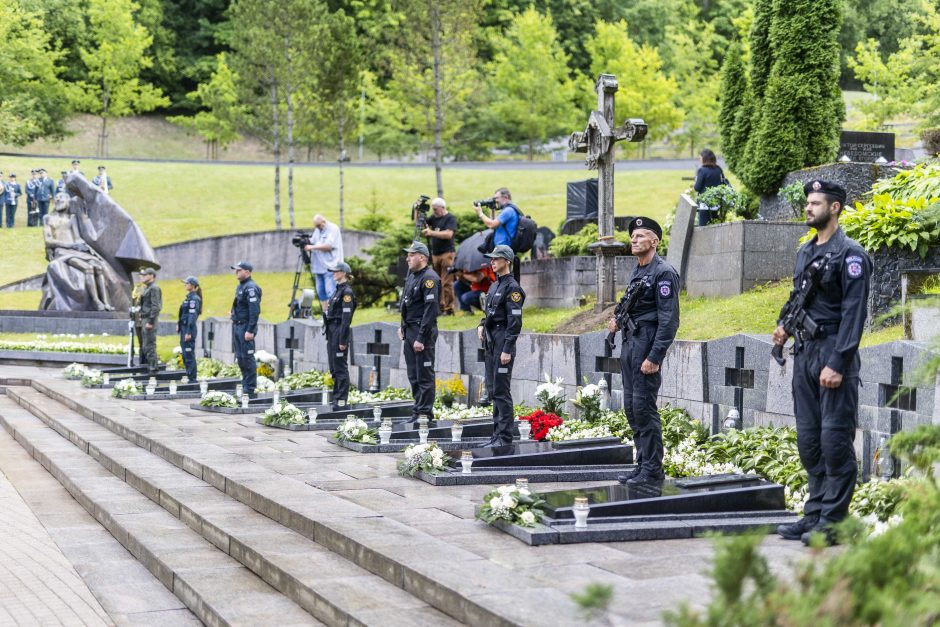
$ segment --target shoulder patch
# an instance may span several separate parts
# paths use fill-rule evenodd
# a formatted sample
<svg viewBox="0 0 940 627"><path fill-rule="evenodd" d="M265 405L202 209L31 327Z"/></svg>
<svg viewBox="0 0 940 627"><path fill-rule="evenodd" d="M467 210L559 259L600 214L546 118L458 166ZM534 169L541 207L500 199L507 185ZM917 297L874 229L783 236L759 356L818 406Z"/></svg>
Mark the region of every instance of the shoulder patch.
<svg viewBox="0 0 940 627"><path fill-rule="evenodd" d="M253 288L248 288L248 290L247 291L249 296L255 296L255 289Z"/></svg>
<svg viewBox="0 0 940 627"><path fill-rule="evenodd" d="M658 283L660 296L667 298L672 295L672 286L670 281L661 281Z"/></svg>
<svg viewBox="0 0 940 627"><path fill-rule="evenodd" d="M856 279L861 277L863 273L863 267L860 259L849 261L847 265L847 273L850 278Z"/></svg>
<svg viewBox="0 0 940 627"><path fill-rule="evenodd" d="M348 294L343 297L343 301L347 303L351 302L352 300L352 296Z"/></svg>
<svg viewBox="0 0 940 627"><path fill-rule="evenodd" d="M522 296L521 292L517 291L513 291L510 296L510 299L514 302L520 302L522 298Z"/></svg>
<svg viewBox="0 0 940 627"><path fill-rule="evenodd" d="M430 289L434 287L434 281L431 279L427 279L424 283L424 287L428 289Z"/></svg>

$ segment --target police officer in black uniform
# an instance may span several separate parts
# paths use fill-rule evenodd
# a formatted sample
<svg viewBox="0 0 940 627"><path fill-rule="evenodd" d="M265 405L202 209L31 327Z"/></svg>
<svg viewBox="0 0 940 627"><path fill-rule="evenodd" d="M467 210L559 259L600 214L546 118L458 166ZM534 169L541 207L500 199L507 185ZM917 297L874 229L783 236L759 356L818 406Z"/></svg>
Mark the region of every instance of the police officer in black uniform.
<svg viewBox="0 0 940 627"><path fill-rule="evenodd" d="M253 397L255 393L257 378L257 366L255 356L255 337L260 314L262 293L260 288L251 277L253 265L245 260L231 266L239 283L236 290L231 313L233 324L233 341L236 360L242 374L243 392Z"/></svg>
<svg viewBox="0 0 940 627"><path fill-rule="evenodd" d="M325 330L328 346L328 362L333 382L332 409L338 411L346 407L349 390L348 353L350 345L350 326L356 307L355 295L348 281L351 271L350 265L340 261L336 266L327 269L332 272L336 286L336 290L328 301L324 315Z"/></svg>
<svg viewBox="0 0 940 627"><path fill-rule="evenodd" d="M804 516L795 523L778 527L778 533L785 539L799 539L808 544L813 533L821 533L828 544L836 543L831 526L846 517L856 482L857 466L854 444L857 416L860 360L858 349L866 318L873 262L863 248L840 229L838 220L846 201L846 191L838 184L814 179L805 185L807 225L816 229L818 233L798 251L793 284L798 288L808 272L815 275L816 290L804 306L806 313L820 327L812 337L802 331L794 359L792 389L800 459L808 474L808 499L804 506ZM774 343L783 347L789 337L787 331L779 324L773 335Z"/></svg>
<svg viewBox="0 0 940 627"><path fill-rule="evenodd" d="M621 303L634 300L626 313L635 328L629 333L624 317L609 320L608 329L612 334L622 330L623 341L620 359L625 411L633 431L636 456L636 469L627 481L631 484L657 482L664 479L662 464L664 453L660 418L657 406L657 399L662 380L660 368L667 351L674 339L679 325L678 276L676 270L655 252L662 236L662 228L654 221L645 217L636 217L628 226L631 237L631 250L638 262L631 275L629 285ZM638 295L631 296L638 289Z"/></svg>
<svg viewBox="0 0 940 627"><path fill-rule="evenodd" d="M182 353L182 358L188 379L194 383L197 379L196 348L197 324L202 308L201 290L197 276L188 276L183 282L187 292L185 299L180 305L177 328L180 338L180 345Z"/></svg>
<svg viewBox="0 0 940 627"><path fill-rule="evenodd" d="M486 299L484 317L478 329L478 336L483 343L486 363L487 389L491 391L494 417L494 429L492 437L484 446L499 446L511 444L514 413L510 387L516 349L516 341L522 329L522 309L526 294L512 274L514 252L510 246L498 245L486 256L490 258L492 267L498 278L490 287Z"/></svg>
<svg viewBox="0 0 940 627"><path fill-rule="evenodd" d="M407 262L410 271L406 279L400 306L401 324L398 333L403 342L407 373L415 402L411 421L415 423L420 414L433 420L433 407L435 396L435 348L437 337L437 321L440 293L440 278L428 264L430 254L426 244L415 241L410 247L403 249L407 254Z"/></svg>

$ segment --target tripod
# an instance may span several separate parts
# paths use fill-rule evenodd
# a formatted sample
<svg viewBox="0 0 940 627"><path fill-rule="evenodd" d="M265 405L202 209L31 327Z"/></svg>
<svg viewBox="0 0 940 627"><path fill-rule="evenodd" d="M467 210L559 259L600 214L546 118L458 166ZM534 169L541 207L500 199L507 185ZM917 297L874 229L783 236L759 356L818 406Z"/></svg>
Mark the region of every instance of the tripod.
<svg viewBox="0 0 940 627"><path fill-rule="evenodd" d="M311 259L308 252L301 248L298 255L297 266L294 276L292 290L291 299L289 305L289 319L304 318L308 318L311 316L313 300L313 290L303 289L300 286L301 277L304 270L313 278L311 267ZM301 299L297 298L299 289L301 292Z"/></svg>

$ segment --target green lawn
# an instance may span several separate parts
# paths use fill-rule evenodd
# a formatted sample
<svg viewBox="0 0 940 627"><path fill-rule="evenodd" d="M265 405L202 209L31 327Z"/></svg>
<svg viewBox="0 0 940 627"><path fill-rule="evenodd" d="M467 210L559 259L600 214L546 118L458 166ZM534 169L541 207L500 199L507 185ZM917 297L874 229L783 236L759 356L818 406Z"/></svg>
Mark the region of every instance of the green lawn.
<svg viewBox="0 0 940 627"><path fill-rule="evenodd" d="M115 180L114 199L137 220L152 246L197 238L275 228L273 208L273 167L212 164L171 164L86 160L82 165L87 176L94 174L97 163L104 163ZM540 223L556 231L565 214L566 182L588 178L596 173L585 170L560 170L486 169L447 167L444 173L445 196L451 207L470 209L473 200L489 196L499 186L509 186L519 207ZM345 184L346 227L353 227L372 205L398 222L408 222L411 205L419 194L435 195L433 168L354 167L346 169ZM679 194L690 185L681 178L692 173L683 171L619 172L616 177L616 206L619 214L643 213L660 221L677 203ZM294 172L295 224L309 230L316 212L338 223L338 168L332 167L297 167ZM45 267L41 229L24 229L26 218L25 199L21 198L15 230L0 229L0 246L6 252L0 259L0 284L43 272ZM68 168L68 160L0 157L0 171L17 173L24 182L31 168L45 166L56 179L59 170ZM286 169L282 169L282 228L291 228L287 208Z"/></svg>

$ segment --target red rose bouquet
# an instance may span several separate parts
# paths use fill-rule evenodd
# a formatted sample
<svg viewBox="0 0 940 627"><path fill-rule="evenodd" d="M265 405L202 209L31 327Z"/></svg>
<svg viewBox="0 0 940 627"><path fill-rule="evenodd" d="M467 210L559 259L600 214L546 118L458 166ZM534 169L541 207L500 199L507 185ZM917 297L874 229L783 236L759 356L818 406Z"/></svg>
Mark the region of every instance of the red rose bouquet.
<svg viewBox="0 0 940 627"><path fill-rule="evenodd" d="M549 430L553 427L561 425L563 421L558 415L551 413L547 413L541 410L537 410L526 416L520 416L519 419L530 422L531 426L531 435L534 440L541 441L545 440Z"/></svg>

